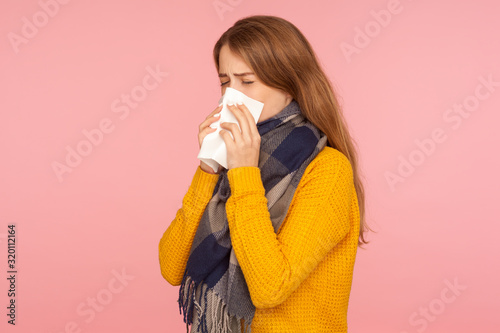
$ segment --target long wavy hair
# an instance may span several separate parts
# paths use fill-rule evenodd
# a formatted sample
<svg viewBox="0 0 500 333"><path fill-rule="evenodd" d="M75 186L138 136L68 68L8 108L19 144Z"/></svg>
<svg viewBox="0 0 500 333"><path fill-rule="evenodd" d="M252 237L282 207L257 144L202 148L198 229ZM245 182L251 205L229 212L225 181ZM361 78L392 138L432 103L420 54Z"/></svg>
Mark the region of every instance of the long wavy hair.
<svg viewBox="0 0 500 333"><path fill-rule="evenodd" d="M360 226L358 246L369 243L365 238L365 232L371 230L365 222L365 193L361 179L355 142L350 135L341 109L331 83L323 71L311 46L305 37L295 25L279 17L258 15L244 18L238 21L222 35L214 46L213 55L217 70L219 70L219 56L222 46L227 45L233 53L243 58L255 74L265 85L282 90L290 94L298 103L304 116L321 130L328 137L328 145L340 151L347 157L351 164L360 213Z"/></svg>

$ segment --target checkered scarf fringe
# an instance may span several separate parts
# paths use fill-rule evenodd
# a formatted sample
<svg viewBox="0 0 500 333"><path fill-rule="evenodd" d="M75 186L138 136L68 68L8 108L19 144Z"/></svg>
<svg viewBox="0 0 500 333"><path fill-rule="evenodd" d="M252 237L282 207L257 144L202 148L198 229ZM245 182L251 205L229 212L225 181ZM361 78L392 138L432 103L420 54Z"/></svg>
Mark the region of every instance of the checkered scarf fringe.
<svg viewBox="0 0 500 333"><path fill-rule="evenodd" d="M190 255L179 291L179 311L184 314L184 320L188 332L191 323L191 332L212 333L241 332L241 318L245 323L244 332L251 333L251 325L255 311L243 273L231 245L230 233L225 208L225 204L230 195L230 188L226 168L220 174L211 199L207 205L201 219L191 248ZM294 100L279 113L273 117L257 124L261 140L259 166L267 200L268 208L275 233L277 232L286 215L296 189L307 166L326 145L328 137L302 116L298 103Z"/></svg>

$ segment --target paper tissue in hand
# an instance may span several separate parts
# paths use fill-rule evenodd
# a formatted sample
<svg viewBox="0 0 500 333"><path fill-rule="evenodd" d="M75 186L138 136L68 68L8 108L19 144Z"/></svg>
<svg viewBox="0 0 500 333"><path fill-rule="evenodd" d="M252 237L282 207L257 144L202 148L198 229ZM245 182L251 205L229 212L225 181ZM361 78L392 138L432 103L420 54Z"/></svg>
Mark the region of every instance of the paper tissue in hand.
<svg viewBox="0 0 500 333"><path fill-rule="evenodd" d="M243 103L249 110L255 120L255 124L257 123L263 108L264 104L245 95L241 92L232 88L228 87L219 101L219 106L223 105L219 120L209 126L218 129L214 132L207 134L202 143L200 151L197 157L211 167L216 173L220 165L227 169L227 151L225 143L223 139L219 133L221 129L219 124L225 122L230 122L238 124L237 120L231 111L227 108L227 104Z"/></svg>

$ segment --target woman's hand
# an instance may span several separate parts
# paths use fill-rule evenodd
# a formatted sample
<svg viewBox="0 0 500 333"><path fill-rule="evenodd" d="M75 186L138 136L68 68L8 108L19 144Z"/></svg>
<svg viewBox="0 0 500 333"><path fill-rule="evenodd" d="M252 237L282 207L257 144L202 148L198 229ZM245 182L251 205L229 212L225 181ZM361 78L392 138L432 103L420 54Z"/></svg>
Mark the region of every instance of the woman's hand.
<svg viewBox="0 0 500 333"><path fill-rule="evenodd" d="M205 136L215 131L217 129L209 126L220 119L220 115L219 113L222 109L222 105L220 105L202 122L199 126L199 132L198 136L200 149ZM215 171L212 168L202 161L201 160L200 165L202 170L208 173L214 174L220 172L223 167L219 166L219 170ZM218 114L218 116L214 115Z"/></svg>
<svg viewBox="0 0 500 333"><path fill-rule="evenodd" d="M222 137L226 145L227 151L227 157L228 169L247 166L253 166L258 167L260 148L261 138L254 120L253 116L245 105L241 104L237 105L227 105L228 109L233 113L239 124L231 123L221 123L220 127L223 128L219 133ZM231 133L233 137L232 139L230 133Z"/></svg>

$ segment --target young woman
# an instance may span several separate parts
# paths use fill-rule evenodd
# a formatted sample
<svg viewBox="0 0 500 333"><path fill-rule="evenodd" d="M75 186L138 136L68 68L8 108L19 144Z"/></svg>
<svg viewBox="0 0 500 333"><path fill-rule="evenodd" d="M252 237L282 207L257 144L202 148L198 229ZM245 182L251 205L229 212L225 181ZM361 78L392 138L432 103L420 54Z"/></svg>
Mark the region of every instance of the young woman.
<svg viewBox="0 0 500 333"><path fill-rule="evenodd" d="M192 332L347 332L347 311L357 247L365 243L364 232L369 230L364 221L364 192L359 173L356 151L332 87L307 40L295 26L286 20L272 16L252 16L238 21L219 38L213 53L223 95L227 86L265 104L257 125L245 105L228 106L240 124L222 123L220 134L226 144L228 167L214 170L201 161L179 210L159 242L159 256L162 276L172 285L180 286L178 302L188 329L192 323ZM216 130L209 126L217 120L218 107L198 126L200 147L205 136Z"/></svg>

